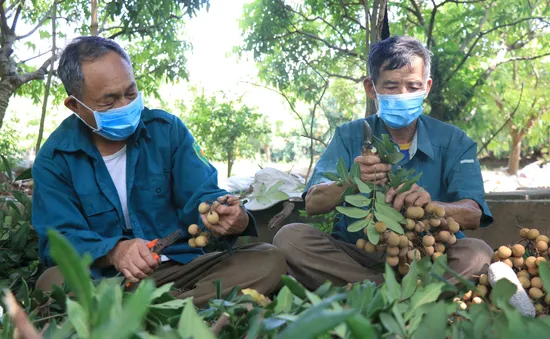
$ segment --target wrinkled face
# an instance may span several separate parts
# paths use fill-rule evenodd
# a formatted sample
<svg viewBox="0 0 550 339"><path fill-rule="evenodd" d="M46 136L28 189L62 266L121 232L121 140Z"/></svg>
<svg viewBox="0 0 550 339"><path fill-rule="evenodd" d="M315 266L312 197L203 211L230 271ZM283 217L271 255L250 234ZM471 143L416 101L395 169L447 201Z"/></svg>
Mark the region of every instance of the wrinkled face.
<svg viewBox="0 0 550 339"><path fill-rule="evenodd" d="M412 93L425 90L428 94L432 84L432 80L431 78L426 81L424 75L424 66L422 58L415 58L411 64L395 70L382 70L380 73L375 85L379 94L401 94ZM364 84L365 90L369 98L374 99L377 97L370 77L364 80ZM380 68L384 69L385 64Z"/></svg>
<svg viewBox="0 0 550 339"><path fill-rule="evenodd" d="M78 99L91 109L95 111L104 111L125 106L132 102L139 95L131 65L127 62L118 54L114 52L110 52L102 57L90 62L85 62L80 66L84 77L84 87L82 93L82 97ZM65 106L80 116L91 126L95 128L97 127L93 112L88 109L79 103L72 97L65 98Z"/></svg>

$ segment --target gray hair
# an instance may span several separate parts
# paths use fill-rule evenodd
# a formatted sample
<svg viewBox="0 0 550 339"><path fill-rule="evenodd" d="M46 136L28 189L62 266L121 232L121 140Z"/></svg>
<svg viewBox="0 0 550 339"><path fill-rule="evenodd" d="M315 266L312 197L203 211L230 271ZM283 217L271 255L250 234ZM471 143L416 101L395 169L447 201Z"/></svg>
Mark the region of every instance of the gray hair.
<svg viewBox="0 0 550 339"><path fill-rule="evenodd" d="M431 52L416 38L405 36L394 36L378 42L371 46L368 58L368 66L370 77L375 84L382 70L395 70L411 64L415 58L420 57L424 63L424 77L426 81L430 77L431 61Z"/></svg>
<svg viewBox="0 0 550 339"><path fill-rule="evenodd" d="M87 36L74 39L68 44L61 55L57 72L61 80L68 95L72 95L76 97L81 97L84 89L84 77L81 68L82 63L92 61L102 57L110 52L114 52L120 55L131 67L131 61L127 54L117 43L112 40L96 36Z"/></svg>

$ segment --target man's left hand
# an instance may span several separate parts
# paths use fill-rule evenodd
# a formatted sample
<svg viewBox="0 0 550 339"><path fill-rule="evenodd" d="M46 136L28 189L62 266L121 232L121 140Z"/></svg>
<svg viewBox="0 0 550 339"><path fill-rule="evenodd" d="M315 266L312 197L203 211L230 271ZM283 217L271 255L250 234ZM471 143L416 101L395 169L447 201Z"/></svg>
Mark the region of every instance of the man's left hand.
<svg viewBox="0 0 550 339"><path fill-rule="evenodd" d="M208 222L206 215L201 215L203 223L215 237L230 235L239 235L245 230L249 222L249 217L245 210L240 206L240 200L236 197L231 195L228 195L217 198L218 201L213 204L212 209L214 211L219 215L219 221L217 224L213 225Z"/></svg>
<svg viewBox="0 0 550 339"><path fill-rule="evenodd" d="M403 186L399 186L397 190L390 188L386 194L386 203L393 204L394 209L399 211L404 207L402 206L408 207L415 206L422 207L432 201L430 194L421 187L416 184L414 184L411 189L397 195L397 191Z"/></svg>

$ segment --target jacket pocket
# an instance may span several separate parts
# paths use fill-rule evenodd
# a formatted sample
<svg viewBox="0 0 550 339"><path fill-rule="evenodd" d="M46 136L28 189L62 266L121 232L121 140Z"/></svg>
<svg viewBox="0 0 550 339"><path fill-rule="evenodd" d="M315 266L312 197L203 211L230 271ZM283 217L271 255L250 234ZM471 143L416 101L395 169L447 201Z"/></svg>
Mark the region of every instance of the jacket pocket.
<svg viewBox="0 0 550 339"><path fill-rule="evenodd" d="M82 206L83 215L87 221L90 229L106 237L119 235L121 232L122 226L117 213L115 206L111 204L103 194L99 193L95 194L92 194L81 196L80 199Z"/></svg>

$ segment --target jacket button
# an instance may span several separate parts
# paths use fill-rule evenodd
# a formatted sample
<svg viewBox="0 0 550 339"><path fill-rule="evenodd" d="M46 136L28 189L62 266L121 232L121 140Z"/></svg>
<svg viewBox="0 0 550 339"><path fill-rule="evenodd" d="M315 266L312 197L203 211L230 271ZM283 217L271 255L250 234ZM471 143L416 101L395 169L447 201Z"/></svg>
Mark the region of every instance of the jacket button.
<svg viewBox="0 0 550 339"><path fill-rule="evenodd" d="M162 191L162 189L160 188L156 188L155 192L158 194L160 194Z"/></svg>

